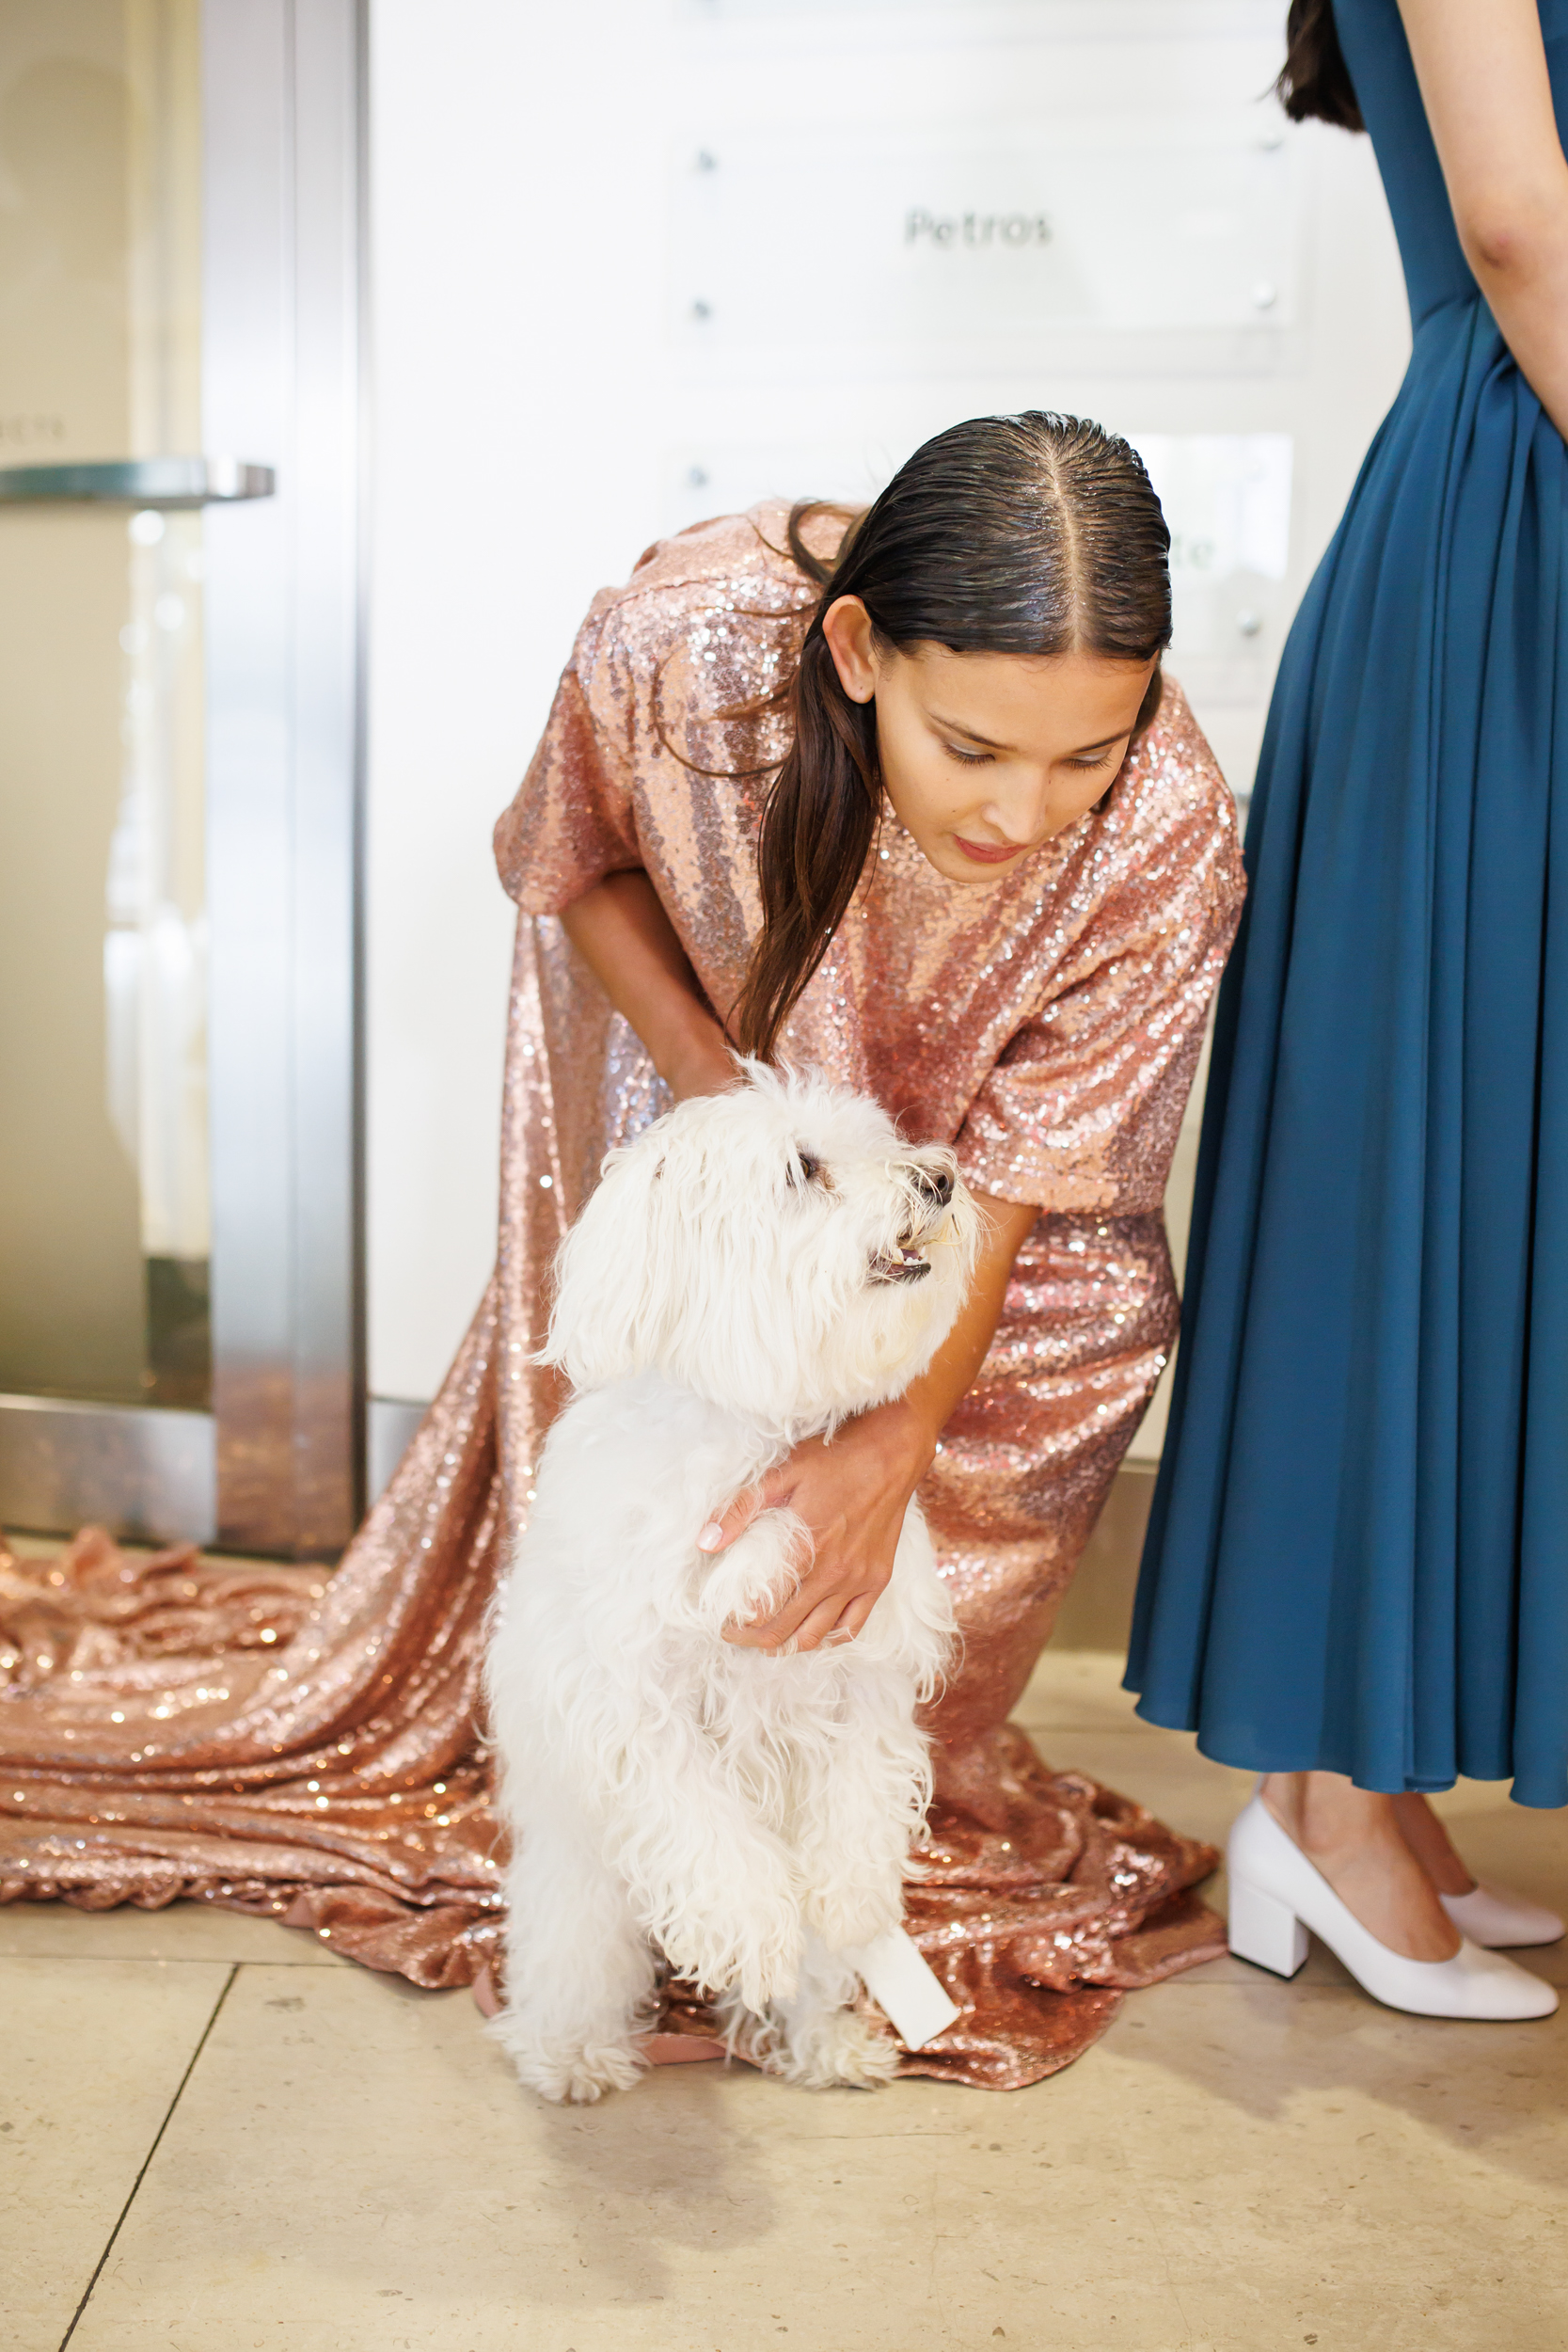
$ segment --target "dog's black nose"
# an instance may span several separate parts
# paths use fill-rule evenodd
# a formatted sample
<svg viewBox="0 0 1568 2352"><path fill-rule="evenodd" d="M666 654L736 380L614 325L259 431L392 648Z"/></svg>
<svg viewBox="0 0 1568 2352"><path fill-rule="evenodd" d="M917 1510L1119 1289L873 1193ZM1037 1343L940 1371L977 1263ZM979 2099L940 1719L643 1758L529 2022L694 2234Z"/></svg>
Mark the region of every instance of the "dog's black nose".
<svg viewBox="0 0 1568 2352"><path fill-rule="evenodd" d="M918 1170L916 1178L917 1184L922 1193L936 1205L944 1207L950 1203L953 1193L953 1179L947 1171Z"/></svg>

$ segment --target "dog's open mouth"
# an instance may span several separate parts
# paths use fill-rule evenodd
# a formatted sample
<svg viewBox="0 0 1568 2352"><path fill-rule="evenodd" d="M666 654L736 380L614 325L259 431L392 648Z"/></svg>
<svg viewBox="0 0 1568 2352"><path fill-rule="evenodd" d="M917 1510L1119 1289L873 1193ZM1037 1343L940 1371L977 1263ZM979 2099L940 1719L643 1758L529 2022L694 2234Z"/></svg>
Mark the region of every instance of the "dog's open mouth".
<svg viewBox="0 0 1568 2352"><path fill-rule="evenodd" d="M879 1255L872 1261L871 1273L873 1280L888 1282L904 1282L917 1280L930 1273L929 1262L914 1248L900 1243L895 1255Z"/></svg>

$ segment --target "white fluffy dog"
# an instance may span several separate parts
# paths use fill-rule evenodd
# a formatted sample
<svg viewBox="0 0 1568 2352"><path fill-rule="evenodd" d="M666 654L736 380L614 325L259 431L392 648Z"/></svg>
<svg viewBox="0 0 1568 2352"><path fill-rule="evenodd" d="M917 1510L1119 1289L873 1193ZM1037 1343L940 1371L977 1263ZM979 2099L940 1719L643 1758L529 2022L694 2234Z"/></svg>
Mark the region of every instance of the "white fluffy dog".
<svg viewBox="0 0 1568 2352"><path fill-rule="evenodd" d="M929 1796L928 1759L913 1708L934 1688L951 1645L952 1611L917 1504L908 1511L891 1582L857 1640L779 1656L724 1642L724 1626L772 1613L808 1564L811 1539L794 1514L769 1510L720 1555L698 1550L700 1531L797 1443L904 1391L953 1327L973 1264L978 1216L946 1150L909 1148L878 1104L843 1089L748 1064L743 1087L680 1105L605 1162L603 1180L562 1248L546 1359L563 1368L576 1390L540 1460L530 1525L497 1603L486 1681L514 1851L508 1880L507 2006L494 2026L524 2081L551 2098L588 2101L635 2081L655 2007L657 1956L718 1997L729 2044L801 2084L876 2083L893 2074L897 2046L847 2007L858 1990L851 1954L899 1923L902 1864Z"/></svg>

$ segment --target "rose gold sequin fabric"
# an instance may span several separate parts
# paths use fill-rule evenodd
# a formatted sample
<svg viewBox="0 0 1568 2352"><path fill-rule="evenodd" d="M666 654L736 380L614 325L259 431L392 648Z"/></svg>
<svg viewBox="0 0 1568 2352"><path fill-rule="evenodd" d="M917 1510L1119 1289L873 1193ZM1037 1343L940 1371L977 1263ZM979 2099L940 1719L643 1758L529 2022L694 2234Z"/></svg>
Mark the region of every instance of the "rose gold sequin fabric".
<svg viewBox="0 0 1568 2352"><path fill-rule="evenodd" d="M439 1399L336 1574L216 1564L179 1551L135 1563L89 1533L57 1560L0 1564L0 1899L59 1898L88 1908L192 1897L277 1915L424 1986L487 1980L499 1943L499 1843L476 1700L483 1613L506 1540L523 1522L550 1393L536 1367L545 1271L608 1146L658 1114L664 1090L553 918L606 871L646 867L714 1004L733 1002L757 920L752 838L780 722L723 718L786 675L813 593L782 555L784 510L759 510L666 541L592 608L528 780L497 831L501 877L521 906L509 1036L498 1272ZM939 1782L929 1838L909 1867L907 1923L964 2013L906 2070L1011 2089L1068 2064L1101 2032L1122 1994L1224 1948L1220 1924L1189 1894L1215 1856L1078 1773L1050 1771L1008 1721L1175 1334L1177 1304L1160 1208L1170 1153L1243 888L1232 804L1178 687L1168 684L1161 715L1098 808L999 885L969 889L938 877L891 818L842 930L790 1025L785 1052L878 1094L919 1138L952 1141L973 1185L1039 1208L983 1371L950 1424L923 1495L964 1634L963 1663L932 1713ZM705 2013L689 1988L668 1989L664 2035L702 2036Z"/></svg>

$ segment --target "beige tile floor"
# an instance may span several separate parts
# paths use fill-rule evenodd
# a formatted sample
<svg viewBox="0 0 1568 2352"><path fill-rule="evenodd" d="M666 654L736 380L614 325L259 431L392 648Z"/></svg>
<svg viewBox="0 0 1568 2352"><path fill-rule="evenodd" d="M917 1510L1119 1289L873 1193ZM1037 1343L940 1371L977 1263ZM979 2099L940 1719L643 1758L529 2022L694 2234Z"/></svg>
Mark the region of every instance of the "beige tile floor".
<svg viewBox="0 0 1568 2352"><path fill-rule="evenodd" d="M0 1911L0 2164L7 2181L0 2269L4 2352L1559 2352L1568 2342L1568 2017L1517 2027L1425 2024L1376 2009L1321 1950L1291 1986L1227 1960L1131 1999L1108 2037L1068 2074L1010 2097L912 2082L879 2094L803 2094L738 2068L667 2069L596 2110L555 2112L518 2090L466 1994L428 1994L347 1965L283 1928L184 1907L158 1915ZM1220 1836L1246 1784L1196 1756L1189 1740L1134 1724L1111 1657L1070 1650L1047 1660L1021 1711L1053 1758L1083 1765L1190 1829ZM1445 1803L1470 1859L1546 1897L1568 1895L1568 1820L1511 1809L1498 1789L1464 1787ZM1568 1977L1561 1952L1537 1963Z"/></svg>

